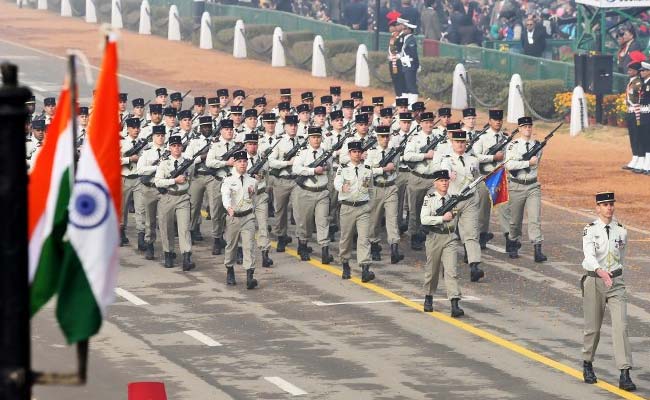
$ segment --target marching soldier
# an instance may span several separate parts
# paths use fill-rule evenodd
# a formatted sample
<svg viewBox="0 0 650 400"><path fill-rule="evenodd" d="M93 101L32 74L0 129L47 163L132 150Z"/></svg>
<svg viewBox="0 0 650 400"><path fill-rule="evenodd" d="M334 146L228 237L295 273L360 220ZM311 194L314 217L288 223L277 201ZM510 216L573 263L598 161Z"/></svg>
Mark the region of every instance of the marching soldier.
<svg viewBox="0 0 650 400"><path fill-rule="evenodd" d="M170 107L174 108L178 113L182 110L183 100L182 94L179 92L174 92L169 95L170 105ZM160 103L159 104L163 105L166 103Z"/></svg>
<svg viewBox="0 0 650 400"><path fill-rule="evenodd" d="M265 113L266 113L267 101L265 97L258 97L253 100L253 107L257 112L258 118L259 120L257 125L262 126L261 116Z"/></svg>
<svg viewBox="0 0 650 400"><path fill-rule="evenodd" d="M192 131L191 122L192 116L190 110L183 110L178 113L178 123L179 121L178 129L175 130L173 134L174 136L178 136L181 138L181 142L185 149L189 144L191 138L192 140Z"/></svg>
<svg viewBox="0 0 650 400"><path fill-rule="evenodd" d="M208 109L209 114L212 119L212 126L213 132L219 132L219 126L221 119L220 105L218 97L212 97L207 99Z"/></svg>
<svg viewBox="0 0 650 400"><path fill-rule="evenodd" d="M410 212L405 219L404 215L405 205L408 206L407 201L407 188L409 181L410 169L405 162L404 155L402 155L400 160L399 171L396 182L398 195L398 225L401 232L407 232L410 216ZM411 131L412 115L410 112L403 112L399 114L399 130L394 133L391 140L395 143L401 142L406 135Z"/></svg>
<svg viewBox="0 0 650 400"><path fill-rule="evenodd" d="M145 235L144 239L146 244L145 257L148 260L154 260L154 244L156 237L156 226L158 218L157 208L160 197L160 193L156 188L153 180L158 166L162 159L169 156L169 151L165 150L165 128L161 124L151 127L153 136L151 148L143 152L137 163L137 173L140 178L140 190L145 211ZM162 106L157 103L156 106Z"/></svg>
<svg viewBox="0 0 650 400"><path fill-rule="evenodd" d="M289 211L291 204L292 194L296 186L295 180L297 176L293 173L292 169L296 156L302 147L306 145L306 140L297 136L297 116L287 116L285 121L284 130L286 134L279 139L281 142L277 145L269 156L270 175L274 177L273 184L273 191L275 215L275 223L273 227L273 232L278 239L277 252L284 252L287 244L291 243L292 239L287 233Z"/></svg>
<svg viewBox="0 0 650 400"><path fill-rule="evenodd" d="M25 103L29 117L29 121L33 121L36 106L35 105L36 101L35 96L32 95Z"/></svg>
<svg viewBox="0 0 650 400"><path fill-rule="evenodd" d="M357 114L355 117L355 130L356 134L346 140L339 154L339 161L341 164L345 164L349 162L350 158L349 148L348 147L350 143L359 141L362 145L362 147L367 146L371 140L375 141L373 138L369 137L369 119L367 114Z"/></svg>
<svg viewBox="0 0 650 400"><path fill-rule="evenodd" d="M162 113L163 113L163 109L162 105L158 104L150 104L149 107L150 121L147 122L144 127L142 127L139 138L141 139L145 139L151 136L153 131L154 126L164 126L163 118Z"/></svg>
<svg viewBox="0 0 650 400"><path fill-rule="evenodd" d="M263 130L264 134L259 138L258 149L259 152L262 153L266 152L266 150L274 145L281 135L276 135L276 127L277 119L275 113L265 113L261 115Z"/></svg>
<svg viewBox="0 0 650 400"><path fill-rule="evenodd" d="M206 167L214 170L215 188L217 195L215 199L215 209L210 209L211 218L213 225L214 242L212 252L213 255L220 255L227 244L223 238L226 210L223 204L222 193L221 189L224 179L229 175L234 164L234 153L242 149L242 145L235 144L232 119L225 119L220 121L220 132L218 140L213 144L208 152L205 162Z"/></svg>
<svg viewBox="0 0 650 400"><path fill-rule="evenodd" d="M314 103L314 96L312 92L305 92L301 93L301 98L302 104L306 104L310 110L313 109L314 106L313 101Z"/></svg>
<svg viewBox="0 0 650 400"><path fill-rule="evenodd" d="M166 143L170 136L176 133L177 129L177 121L176 117L177 113L175 109L171 107L167 107L163 109L163 121L165 126L166 134Z"/></svg>
<svg viewBox="0 0 650 400"><path fill-rule="evenodd" d="M126 135L126 128L125 124L127 119L130 117L130 113L128 112L126 103L128 99L128 93L119 93L118 106L118 117L120 122L121 136L124 138Z"/></svg>
<svg viewBox="0 0 650 400"><path fill-rule="evenodd" d="M281 135L284 131L284 126L286 119L290 114L291 107L290 103L286 102L280 102L277 108L278 112L275 114L278 116L276 125L275 126L275 132L276 136Z"/></svg>
<svg viewBox="0 0 650 400"><path fill-rule="evenodd" d="M592 363L599 343L601 327L606 306L610 308L615 361L620 372L619 388L628 391L636 391L636 386L631 380L629 371L632 367L632 358L627 329L627 315L626 311L627 293L622 274L627 242L627 230L614 218L615 202L614 192L601 192L596 195L596 211L598 218L584 228L583 237L584 260L582 266L586 272L582 278L584 322L583 369L584 383L593 384L597 382Z"/></svg>
<svg viewBox="0 0 650 400"><path fill-rule="evenodd" d="M55 113L56 107L56 99L53 97L48 97L43 100L44 107L40 119L45 119L45 126L50 125Z"/></svg>
<svg viewBox="0 0 650 400"><path fill-rule="evenodd" d="M87 131L88 127L89 117L89 108L85 106L81 106L79 109L78 122L76 139L77 147L78 149L82 145L86 138Z"/></svg>
<svg viewBox="0 0 650 400"><path fill-rule="evenodd" d="M434 128L434 133L438 136L447 137L447 125L451 122L452 114L451 108L446 107L442 107L438 109L438 115L439 121L438 125Z"/></svg>
<svg viewBox="0 0 650 400"><path fill-rule="evenodd" d="M311 109L308 104L303 103L296 107L298 118L298 134L302 136L307 136L308 130L311 124Z"/></svg>
<svg viewBox="0 0 650 400"><path fill-rule="evenodd" d="M299 176L296 180L298 186L295 190L293 197L293 209L296 222L296 231L299 242L298 251L302 261L308 261L310 257L310 250L307 244L313 230L311 222L315 220L317 241L322 251L321 257L324 264L329 264L333 259L329 253L329 206L328 183L328 172L331 168L331 157L316 167L309 166L326 152L321 145L322 139L322 129L314 127L308 129L308 146L299 153L292 166L292 174Z"/></svg>
<svg viewBox="0 0 650 400"><path fill-rule="evenodd" d="M324 131L326 128L325 124L326 122L327 111L325 106L316 106L313 110L313 117L312 121L311 126L314 126L321 127Z"/></svg>
<svg viewBox="0 0 650 400"><path fill-rule="evenodd" d="M341 110L343 113L343 122L345 127L352 125L354 122L354 101L350 99L346 100L342 100L342 106Z"/></svg>
<svg viewBox="0 0 650 400"><path fill-rule="evenodd" d="M174 135L169 138L170 157L161 161L156 171L154 181L155 185L161 194L158 205L159 222L164 256L164 268L172 268L174 264L174 217L177 222L180 251L183 256L183 271L191 271L195 266L191 259L192 248L190 230L190 197L188 193L191 177L193 173L193 166L191 165L184 171L174 178L171 176L186 162L190 162L182 156L183 145L180 136Z"/></svg>
<svg viewBox="0 0 650 400"><path fill-rule="evenodd" d="M232 104L234 106L238 106L242 107L242 113L243 111L243 103L246 97L245 91L240 89L233 91L233 95Z"/></svg>
<svg viewBox="0 0 650 400"><path fill-rule="evenodd" d="M199 118L205 115L206 97L200 96L194 97L194 104L192 114L192 128L199 126Z"/></svg>
<svg viewBox="0 0 650 400"><path fill-rule="evenodd" d="M45 120L39 119L32 122L32 137L26 144L26 154L27 166L30 167L34 164L37 157L38 153L41 149L44 137L45 129Z"/></svg>
<svg viewBox="0 0 650 400"><path fill-rule="evenodd" d="M452 136L452 153L443 157L440 163L440 169L448 170L450 175L450 182L449 193L456 196L466 187L479 176L479 163L476 157L469 155L465 153L467 136L465 132L461 130L460 123L454 123L447 126ZM458 203L458 217L457 222L460 239L465 247L470 269L470 282L478 282L484 275L484 271L479 266L481 259L481 251L478 239L478 195L475 189L467 198Z"/></svg>
<svg viewBox="0 0 650 400"><path fill-rule="evenodd" d="M332 111L342 110L341 109L342 105L341 102L341 87L339 86L330 86L330 94L332 97Z"/></svg>
<svg viewBox="0 0 650 400"><path fill-rule="evenodd" d="M434 172L434 187L427 195L424 200L420 215L422 225L427 227L425 279L424 287L425 291L424 312L433 312L433 294L437 289L441 266L443 267L447 296L451 302L451 316L455 318L464 315L464 311L458 305L461 295L458 279L457 264L458 247L456 234L457 216L452 212L448 212L443 215L437 215L436 211L451 199L448 191L450 183L450 175L448 170L443 169Z"/></svg>
<svg viewBox="0 0 650 400"><path fill-rule="evenodd" d="M360 113L360 109L364 104L362 91L355 91L351 92L350 96L353 101L354 114L356 115Z"/></svg>
<svg viewBox="0 0 650 400"><path fill-rule="evenodd" d="M534 247L534 261L539 263L548 260L542 252L543 236L541 230L541 186L538 180L539 161L542 155L541 151L526 161L521 158L539 142L532 139L533 133L533 122L531 117L522 117L517 120L521 138L511 142L507 149L506 154L507 161L505 166L509 174L508 179L509 198L508 203L511 213L509 235L510 258L518 258L518 250L521 245L523 215L525 209L527 216L528 236Z"/></svg>
<svg viewBox="0 0 650 400"><path fill-rule="evenodd" d="M382 216L385 216L387 239L391 252L391 263L395 264L404 258L399 252L400 233L397 223L398 201L396 182L398 172L399 155L395 156L392 160L382 167L380 163L394 147L390 142L390 128L386 126L378 126L375 131L378 142L375 148L368 150L365 162L371 169L373 177L373 186L370 204L369 237L371 249L372 261L381 261L380 235Z"/></svg>
<svg viewBox="0 0 650 400"><path fill-rule="evenodd" d="M229 108L230 98L228 89L218 89L216 92L219 99L219 103L221 111L221 119L225 119L230 118Z"/></svg>
<svg viewBox="0 0 650 400"><path fill-rule="evenodd" d="M245 110L244 115L244 124L243 122L244 130L244 134L257 133L258 115L256 109L253 108Z"/></svg>
<svg viewBox="0 0 650 400"><path fill-rule="evenodd" d="M147 121L145 117L144 107L144 103L145 103L143 98L137 98L132 100L132 109L131 118L137 118L140 122L140 128L142 128L146 125Z"/></svg>
<svg viewBox="0 0 650 400"><path fill-rule="evenodd" d="M242 124L243 118L243 107L239 105L231 105L230 108L230 117L233 122L233 126L235 138L235 142L243 143L245 135L245 127L243 123Z"/></svg>
<svg viewBox="0 0 650 400"><path fill-rule="evenodd" d="M278 106L272 109L271 112L275 113L276 115L280 116L280 111L279 104L284 103L290 104L291 102L291 88L281 88L280 91L280 100ZM287 108L287 111L290 111L290 105L289 108Z"/></svg>
<svg viewBox="0 0 650 400"><path fill-rule="evenodd" d="M434 171L439 170L439 157L434 157L434 148L423 153L421 149L432 145L438 138L433 133L433 124L434 116L432 112L423 112L421 119L421 124L422 130L416 134L411 134L404 152L404 161L411 163L412 167L409 174L406 174L408 182L406 190L409 204L409 210L414 211L409 213L408 229L411 240L411 248L418 251L424 249L425 235L421 230L420 217L417 211L421 209L425 196L431 187L431 183Z"/></svg>
<svg viewBox="0 0 650 400"><path fill-rule="evenodd" d="M155 89L155 97L153 101L156 104L160 104L164 106L167 104L168 94L167 89L163 87ZM176 111L180 111L180 107L179 109Z"/></svg>
<svg viewBox="0 0 650 400"><path fill-rule="evenodd" d="M342 279L350 279L351 275L349 260L352 254L352 247L355 242L354 235L355 229L358 236L356 240L357 262L362 270L362 282L372 281L375 277L374 272L370 271L370 245L368 235L370 210L369 203L372 184L372 173L369 166L365 166L362 159L363 145L360 141L355 141L348 144L349 158L349 163L341 165L337 171L334 181L334 187L339 192L341 229L341 235L339 245L341 262L343 267Z"/></svg>
<svg viewBox="0 0 650 400"><path fill-rule="evenodd" d="M339 165L339 154L343 149L334 151L332 158L332 170L329 177L329 182L330 212L329 210L330 220L329 233L330 241L334 241L335 234L339 229L339 213L338 192L334 189L333 184L335 172ZM343 113L341 110L337 110L330 113L331 127L328 135L324 140L323 146L329 150L336 146L341 140L345 140L347 133L343 127Z"/></svg>
<svg viewBox="0 0 650 400"><path fill-rule="evenodd" d="M227 211L225 237L227 244L225 251L224 264L227 271L227 285L236 285L234 266L237 255L237 246L240 239L242 244L243 252L243 265L247 274L247 289L254 289L259 284L254 277L254 265L255 261L253 247L255 232L255 216L253 215L257 181L247 174L248 157L245 151L236 151L232 158L234 165L231 175L225 178L221 187L223 206Z"/></svg>
<svg viewBox="0 0 650 400"><path fill-rule="evenodd" d="M127 132L127 137L123 139L120 144L121 149L122 201L123 208L122 213L123 219L121 227L121 246L127 245L129 241L126 235L126 230L128 223L128 204L132 197L136 213L136 229L138 237L138 250L142 251L146 251L145 238L145 229L144 225L145 213L141 196L139 189L139 181L137 171L137 162L140 156L139 154L124 155L139 143L138 137L140 132L140 120L136 118L129 118L125 121Z"/></svg>

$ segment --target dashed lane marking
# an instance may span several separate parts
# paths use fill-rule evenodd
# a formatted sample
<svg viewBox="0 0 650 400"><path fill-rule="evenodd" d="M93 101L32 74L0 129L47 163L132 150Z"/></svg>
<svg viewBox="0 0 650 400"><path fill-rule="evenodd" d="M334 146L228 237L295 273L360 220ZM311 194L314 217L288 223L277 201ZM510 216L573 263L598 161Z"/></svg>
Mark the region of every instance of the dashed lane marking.
<svg viewBox="0 0 650 400"><path fill-rule="evenodd" d="M124 289L120 288L115 288L115 294L125 299L135 305L148 305L149 303L145 301L133 294Z"/></svg>
<svg viewBox="0 0 650 400"><path fill-rule="evenodd" d="M309 394L307 392L300 388L283 379L279 377L264 377L265 380L273 384L293 396L297 396Z"/></svg>
<svg viewBox="0 0 650 400"><path fill-rule="evenodd" d="M188 335L202 343L210 347L218 347L223 345L204 334L196 330L187 330L183 332Z"/></svg>
<svg viewBox="0 0 650 400"><path fill-rule="evenodd" d="M486 246L487 248L500 253L505 254L506 252L504 248L487 243Z"/></svg>

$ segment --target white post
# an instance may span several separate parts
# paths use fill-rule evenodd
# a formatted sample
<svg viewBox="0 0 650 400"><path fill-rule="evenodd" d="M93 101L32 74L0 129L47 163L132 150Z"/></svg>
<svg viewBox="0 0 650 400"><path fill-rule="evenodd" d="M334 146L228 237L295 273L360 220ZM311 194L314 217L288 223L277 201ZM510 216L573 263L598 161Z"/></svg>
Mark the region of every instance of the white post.
<svg viewBox="0 0 650 400"><path fill-rule="evenodd" d="M368 54L367 48L365 44L360 44L357 51L356 57L355 80L355 85L359 87L369 87L370 81L370 75L369 68L367 60Z"/></svg>
<svg viewBox="0 0 650 400"><path fill-rule="evenodd" d="M282 42L283 36L283 32L281 27L276 27L274 30L273 36L272 59L271 63L272 67L286 67L286 62L285 51Z"/></svg>
<svg viewBox="0 0 650 400"><path fill-rule="evenodd" d="M64 17L70 17L72 16L72 12L70 2L69 0L61 0L61 6L60 15Z"/></svg>
<svg viewBox="0 0 650 400"><path fill-rule="evenodd" d="M236 58L247 58L247 51L245 35L245 25L242 19L237 20L234 28L233 57Z"/></svg>
<svg viewBox="0 0 650 400"><path fill-rule="evenodd" d="M151 35L151 17L150 6L148 0L143 0L141 4L140 10L139 29L139 34L146 35Z"/></svg>
<svg viewBox="0 0 650 400"><path fill-rule="evenodd" d="M466 108L469 106L467 101L468 95L468 91L463 79L468 83L468 77L465 69L463 64L459 63L455 67L453 74L452 81L452 88L451 107L452 109L461 110Z"/></svg>
<svg viewBox="0 0 650 400"><path fill-rule="evenodd" d="M202 49L211 49L213 48L211 28L211 18L210 14L206 11L207 12L203 12L201 19L200 38L200 42L199 47Z"/></svg>
<svg viewBox="0 0 650 400"><path fill-rule="evenodd" d="M525 116L525 108L523 98L521 94L523 91L523 83L521 78L519 74L513 74L511 78L509 89L508 103L507 116L507 122L512 123L517 123L518 119Z"/></svg>
<svg viewBox="0 0 650 400"><path fill-rule="evenodd" d="M180 25L179 14L178 9L176 5L171 5L169 10L168 27L168 40L173 41L181 41Z"/></svg>
<svg viewBox="0 0 650 400"><path fill-rule="evenodd" d="M86 0L86 6L85 21L88 23L97 23L96 9L95 5L94 0Z"/></svg>
<svg viewBox="0 0 650 400"><path fill-rule="evenodd" d="M38 10L47 10L47 0L38 0L37 7Z"/></svg>
<svg viewBox="0 0 650 400"><path fill-rule="evenodd" d="M587 102L583 88L580 86L576 86L572 94L572 99L570 119L570 136L576 136L580 132L587 128L588 128L588 113Z"/></svg>
<svg viewBox="0 0 650 400"><path fill-rule="evenodd" d="M317 77L326 77L326 63L324 55L320 48L324 49L324 43L323 38L318 34L314 39L312 51L313 52L312 59L312 76Z"/></svg>
<svg viewBox="0 0 650 400"><path fill-rule="evenodd" d="M120 29L123 28L122 14L121 5L121 0L112 0L111 15L111 24L112 28L116 29Z"/></svg>

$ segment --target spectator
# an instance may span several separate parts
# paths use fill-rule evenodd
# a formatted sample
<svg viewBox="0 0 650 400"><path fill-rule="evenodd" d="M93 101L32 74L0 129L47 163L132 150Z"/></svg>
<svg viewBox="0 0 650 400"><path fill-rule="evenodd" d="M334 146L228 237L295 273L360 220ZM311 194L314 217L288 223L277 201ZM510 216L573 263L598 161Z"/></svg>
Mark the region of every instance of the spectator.
<svg viewBox="0 0 650 400"><path fill-rule="evenodd" d="M293 12L293 9L292 0L277 0L276 5L276 10L281 11L283 11L291 13Z"/></svg>
<svg viewBox="0 0 650 400"><path fill-rule="evenodd" d="M416 34L420 33L419 29L420 25L420 15L418 11L412 5L411 0L402 0L401 5L397 11L400 12L402 18L409 21L412 25L416 25L417 27L415 32L412 33Z"/></svg>
<svg viewBox="0 0 650 400"><path fill-rule="evenodd" d="M441 37L441 29L438 16L436 10L433 8L434 0L425 0L425 7L421 13L421 32L425 38L430 39L439 40Z"/></svg>
<svg viewBox="0 0 650 400"><path fill-rule="evenodd" d="M629 26L626 26L619 29L617 33L617 38L619 42L619 50L617 54L618 66L619 72L624 73L627 71L627 65L631 62L629 54L633 51L642 51L642 49L636 38L636 33L633 27Z"/></svg>
<svg viewBox="0 0 650 400"><path fill-rule="evenodd" d="M521 36L523 51L525 55L536 57L541 57L546 48L546 31L541 25L537 24L533 16L529 16L526 20L526 34Z"/></svg>
<svg viewBox="0 0 650 400"><path fill-rule="evenodd" d="M481 44L481 38L477 28L480 16L482 13L479 6L476 2L468 0L460 0L454 7L451 21L454 26L454 30L457 35L457 40L459 44Z"/></svg>
<svg viewBox="0 0 650 400"><path fill-rule="evenodd" d="M344 10L344 16L345 24L354 30L368 30L368 17L367 6L360 0L352 0Z"/></svg>

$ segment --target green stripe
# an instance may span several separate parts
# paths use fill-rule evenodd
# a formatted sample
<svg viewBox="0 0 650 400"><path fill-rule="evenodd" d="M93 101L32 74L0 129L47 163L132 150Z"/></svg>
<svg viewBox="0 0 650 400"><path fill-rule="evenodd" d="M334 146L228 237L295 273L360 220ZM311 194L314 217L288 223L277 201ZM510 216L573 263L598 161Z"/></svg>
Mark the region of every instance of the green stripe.
<svg viewBox="0 0 650 400"><path fill-rule="evenodd" d="M84 269L72 244L67 240L64 244L64 257L59 284L59 291L56 312L57 318L68 343L74 343L88 338L99 331L102 320L101 313L91 288Z"/></svg>
<svg viewBox="0 0 650 400"><path fill-rule="evenodd" d="M43 243L40 257L34 279L30 288L30 308L31 316L35 315L38 310L49 301L50 298L56 293L61 269L61 263L63 259L63 237L67 229L68 217L68 206L70 199L71 191L69 174L70 170L66 169L61 178L59 185L59 189L52 229L50 234Z"/></svg>

